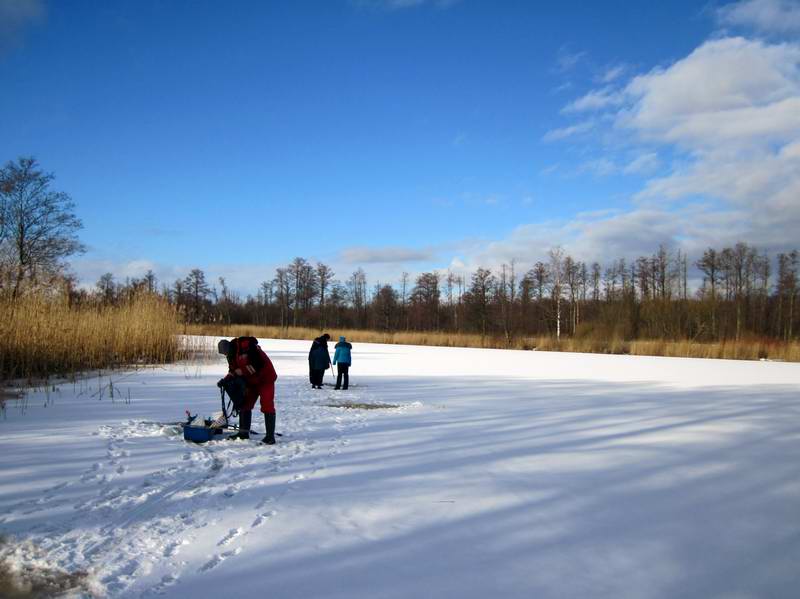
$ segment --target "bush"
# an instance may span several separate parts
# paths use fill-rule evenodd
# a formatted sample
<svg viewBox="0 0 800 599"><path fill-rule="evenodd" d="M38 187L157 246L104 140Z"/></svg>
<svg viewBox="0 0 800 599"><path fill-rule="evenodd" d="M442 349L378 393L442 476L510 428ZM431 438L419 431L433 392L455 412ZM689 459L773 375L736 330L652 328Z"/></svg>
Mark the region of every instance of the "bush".
<svg viewBox="0 0 800 599"><path fill-rule="evenodd" d="M173 361L178 355L178 321L175 309L159 296L144 294L118 305L70 305L63 297L51 298L42 294L31 294L12 300L0 299L0 313L4 314L0 322L0 380L18 379L31 380L53 376L66 376L87 370L116 367L136 363L162 363Z"/></svg>

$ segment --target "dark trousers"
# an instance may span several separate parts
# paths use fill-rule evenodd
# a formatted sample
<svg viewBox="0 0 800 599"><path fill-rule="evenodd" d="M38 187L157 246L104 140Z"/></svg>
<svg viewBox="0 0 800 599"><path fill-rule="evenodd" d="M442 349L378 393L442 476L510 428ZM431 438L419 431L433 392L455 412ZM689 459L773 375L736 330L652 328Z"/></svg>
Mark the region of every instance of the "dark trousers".
<svg viewBox="0 0 800 599"><path fill-rule="evenodd" d="M349 364L338 364L337 366L338 370L336 386L336 389L342 388L343 389L348 389L349 383ZM342 381L344 382L342 387Z"/></svg>
<svg viewBox="0 0 800 599"><path fill-rule="evenodd" d="M323 378L325 373L325 369L310 369L310 381L313 386L322 386L323 382Z"/></svg>

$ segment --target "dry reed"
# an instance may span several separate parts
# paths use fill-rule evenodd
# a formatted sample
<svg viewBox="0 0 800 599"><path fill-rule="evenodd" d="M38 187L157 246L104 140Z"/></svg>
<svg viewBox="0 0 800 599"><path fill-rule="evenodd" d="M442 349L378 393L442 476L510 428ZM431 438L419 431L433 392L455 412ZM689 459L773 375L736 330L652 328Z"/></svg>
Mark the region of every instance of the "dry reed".
<svg viewBox="0 0 800 599"><path fill-rule="evenodd" d="M144 295L117 306L70 306L63 298L54 299L31 294L16 301L0 300L0 380L33 380L56 376L68 376L82 371L117 367L134 364L166 363L174 360L180 355L177 338L178 320L175 309L160 297Z"/></svg>
<svg viewBox="0 0 800 599"><path fill-rule="evenodd" d="M760 359L800 362L800 343L761 339L730 340L711 343L686 340L680 341L652 340L625 340L619 337L599 338L588 336L578 338L564 337L560 340L549 336L525 337L519 336L507 341L504 337L486 336L459 333L414 331L389 332L348 329L335 329L331 327L328 331L334 340L340 335L345 335L351 342L438 346L574 352L679 357L753 360ZM230 337L251 335L260 338L310 340L321 334L320 330L310 328L243 325L187 325L183 331L188 334L225 336Z"/></svg>

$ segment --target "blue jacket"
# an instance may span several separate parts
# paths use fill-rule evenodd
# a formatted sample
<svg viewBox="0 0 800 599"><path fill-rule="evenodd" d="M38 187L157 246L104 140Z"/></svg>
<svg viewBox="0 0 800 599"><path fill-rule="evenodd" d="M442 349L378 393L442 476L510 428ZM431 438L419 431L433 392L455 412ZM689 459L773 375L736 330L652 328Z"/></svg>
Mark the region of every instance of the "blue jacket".
<svg viewBox="0 0 800 599"><path fill-rule="evenodd" d="M345 341L341 341L335 345L335 352L333 360L333 364L339 364L352 365L351 353L352 345Z"/></svg>

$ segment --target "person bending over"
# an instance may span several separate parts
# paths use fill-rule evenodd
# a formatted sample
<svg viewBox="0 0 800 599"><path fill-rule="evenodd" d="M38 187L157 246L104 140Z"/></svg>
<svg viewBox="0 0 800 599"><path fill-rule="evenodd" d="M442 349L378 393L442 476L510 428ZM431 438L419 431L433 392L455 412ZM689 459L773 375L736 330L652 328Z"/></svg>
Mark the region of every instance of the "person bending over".
<svg viewBox="0 0 800 599"><path fill-rule="evenodd" d="M265 419L266 434L262 442L268 444L275 444L275 432L276 414L274 398L277 375L270 359L260 347L255 337L240 337L230 340L219 340L218 351L227 357L229 372L217 385L222 386L226 380L239 376L245 383L244 401L239 411L239 431L227 439L248 439L252 420L252 411L255 406L256 400L260 398L260 407Z"/></svg>

